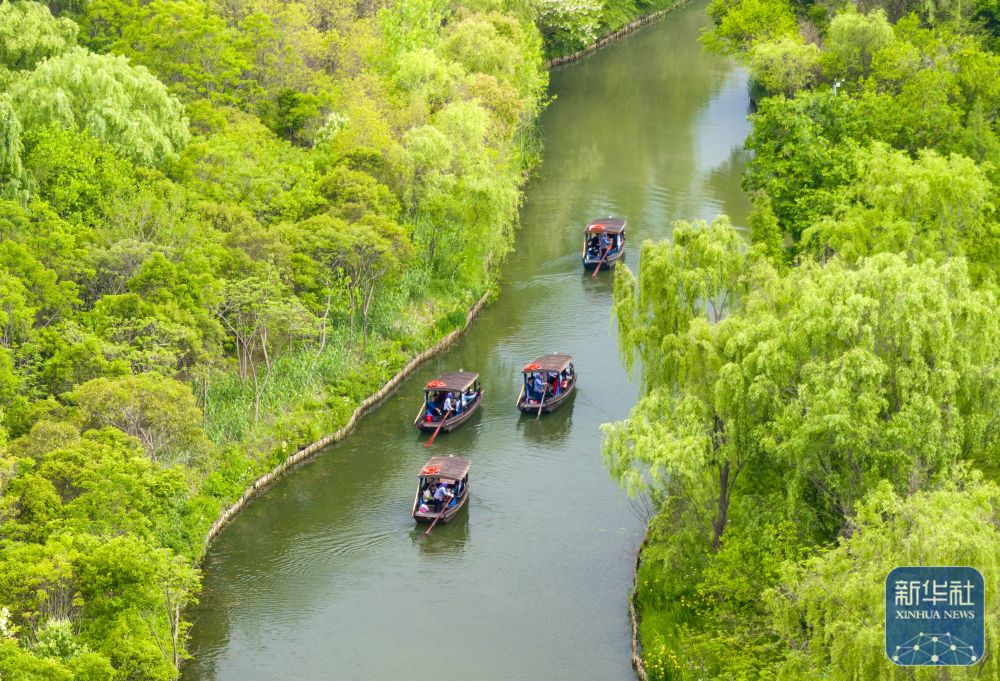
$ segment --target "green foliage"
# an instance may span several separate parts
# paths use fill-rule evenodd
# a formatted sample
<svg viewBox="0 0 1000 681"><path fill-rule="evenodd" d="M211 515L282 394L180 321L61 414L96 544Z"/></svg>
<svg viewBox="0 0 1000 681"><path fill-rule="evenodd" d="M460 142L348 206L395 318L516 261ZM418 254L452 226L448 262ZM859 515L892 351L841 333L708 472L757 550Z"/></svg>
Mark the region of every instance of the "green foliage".
<svg viewBox="0 0 1000 681"><path fill-rule="evenodd" d="M448 14L448 4L440 0L400 0L378 11L379 24L384 40L385 49L390 58L396 59L402 54L422 48L429 48L437 43L440 27L446 22Z"/></svg>
<svg viewBox="0 0 1000 681"><path fill-rule="evenodd" d="M812 87L818 82L820 73L820 51L815 44L805 44L791 37L785 37L776 41L755 43L750 50L750 58L754 81L768 96L779 94L791 97L798 91Z"/></svg>
<svg viewBox="0 0 1000 681"><path fill-rule="evenodd" d="M202 432L199 424L200 411L188 385L154 373L145 373L116 379L98 378L78 386L73 392L73 398L79 408L86 427L98 428L112 426L138 439L146 453L152 460L166 464L187 463L197 458L202 445Z"/></svg>
<svg viewBox="0 0 1000 681"><path fill-rule="evenodd" d="M0 5L0 74L4 68L16 71L33 69L42 60L59 55L75 45L79 27L69 18L54 18L46 5L25 0L17 2L5 2Z"/></svg>
<svg viewBox="0 0 1000 681"><path fill-rule="evenodd" d="M183 608L196 597L200 578L194 568L209 524L256 478L302 446L341 427L354 408L418 352L463 321L467 307L488 287L513 238L521 185L534 158L524 143L544 98L543 45L534 9L487 2L465 7L418 0L379 7L313 0L206 3L195 0L49 2L51 10L27 1L0 5L0 348L0 603L9 607L0 636L0 677L16 679L173 679L187 651Z"/></svg>
<svg viewBox="0 0 1000 681"><path fill-rule="evenodd" d="M838 14L829 24L825 46L825 56L829 59L828 69L837 74L845 74L849 78L863 78L870 73L875 55L890 45L894 38L893 28L888 22L883 11L879 9L867 14L860 14L854 11L845 11Z"/></svg>
<svg viewBox="0 0 1000 681"><path fill-rule="evenodd" d="M217 102L235 104L252 97L248 90L258 87L248 76L252 66L249 53L237 32L229 28L223 18L209 11L205 4L192 0L156 0L138 7L121 30L121 37L110 47L114 52L124 55L133 63L145 66L182 99L205 97Z"/></svg>
<svg viewBox="0 0 1000 681"><path fill-rule="evenodd" d="M1000 548L997 519L1000 512L1000 491L994 483L982 481L977 475L959 475L940 489L901 497L887 483L876 488L859 509L849 535L834 546L801 563L786 564L781 587L766 594L776 630L787 639L803 641L807 644L790 650L776 679L821 679L890 678L895 669L884 653L884 582L889 570L900 565L974 565L985 575L988 593L995 592ZM953 678L995 678L1000 671L995 656L984 656L984 663L972 669L955 670ZM985 625L989 640L995 640L999 613L995 602L987 599ZM940 679L938 669L915 668L913 679Z"/></svg>
<svg viewBox="0 0 1000 681"><path fill-rule="evenodd" d="M803 243L808 250L820 254L834 252L849 260L879 252L905 252L911 260L930 258L941 260L956 256L967 256L977 279L992 277L1000 264L994 257L1000 252L1000 228L997 224L992 203L993 187L986 175L971 159L956 154L945 158L932 150L922 150L915 161L903 152L892 151L880 143L858 152L855 163L858 170L857 180L841 189L834 198L834 213L821 219L803 233Z"/></svg>
<svg viewBox="0 0 1000 681"><path fill-rule="evenodd" d="M753 153L744 182L756 205L749 222L752 245L734 251L731 236L707 230L714 248L693 248L686 225L671 245L644 245L638 281L625 269L617 275L615 306L622 348L642 361L643 396L626 421L606 426L605 451L613 477L651 489L659 512L651 523L635 598L642 611L641 633L649 676L656 679L892 679L900 673L883 655L883 583L891 566L974 564L987 574L996 563L997 376L1000 323L996 314L998 231L995 202L1000 145L996 126L999 62L990 8L942 2L864 2L858 8L802 3L790 7L719 0L710 7L718 25L706 39L715 48L748 56L757 108L747 146ZM997 677L996 660L986 659L971 670L949 670L948 678ZM709 317L721 290L736 292L733 310L718 320ZM724 461L741 474L730 492L723 484ZM911 671L912 678L940 678L940 670ZM696 292L707 268L715 283ZM987 613L989 633L997 616ZM977 11L983 24L968 23Z"/></svg>
<svg viewBox="0 0 1000 681"><path fill-rule="evenodd" d="M21 123L26 127L35 128L53 125L75 131L86 131L109 144L124 156L144 165L159 165L174 158L187 142L189 135L180 103L168 94L165 87L144 68L131 66L124 58L90 53L80 47L45 61L27 76L14 84L10 96Z"/></svg>
<svg viewBox="0 0 1000 681"><path fill-rule="evenodd" d="M23 129L15 111L6 98L0 98L0 197L9 198L22 198L27 188L28 178L24 173L23 162L23 152L24 146L22 138Z"/></svg>
<svg viewBox="0 0 1000 681"><path fill-rule="evenodd" d="M220 203L232 202L246 208L262 223L284 220L294 220L310 215L323 203L315 190L315 177L311 158L303 151L278 138L256 118L233 110L223 110L224 122L219 124L220 130L204 137L196 137L186 148L180 163L180 172L186 184L197 186L200 195Z"/></svg>
<svg viewBox="0 0 1000 681"><path fill-rule="evenodd" d="M733 53L748 49L754 44L761 41L772 41L795 36L798 29L791 5L785 0L739 0L735 2L728 0L713 0L708 9L716 24L712 31L705 34L704 40L709 47L724 53Z"/></svg>

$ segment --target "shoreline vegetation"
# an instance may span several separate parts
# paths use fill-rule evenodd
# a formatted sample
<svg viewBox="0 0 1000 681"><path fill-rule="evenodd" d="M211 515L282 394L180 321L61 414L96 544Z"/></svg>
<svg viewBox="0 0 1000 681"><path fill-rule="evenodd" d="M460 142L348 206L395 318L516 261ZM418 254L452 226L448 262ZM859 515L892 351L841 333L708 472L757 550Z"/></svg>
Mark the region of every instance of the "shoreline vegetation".
<svg viewBox="0 0 1000 681"><path fill-rule="evenodd" d="M562 65L574 62L592 54L600 49L617 41L642 27L659 19L671 12L688 4L691 0L674 0L670 5L653 11L627 23L619 28L602 33L600 37L592 43L583 48L569 54L558 56L553 56L546 60L546 68L552 69Z"/></svg>
<svg viewBox="0 0 1000 681"><path fill-rule="evenodd" d="M626 420L605 425L604 456L613 477L634 493L647 494L655 507L639 557L632 602L638 610L638 644L647 679L839 680L899 678L884 650L884 585L890 569L903 565L970 565L986 575L986 593L997 593L1000 575L1000 231L995 197L1000 195L1000 20L995 3L834 3L805 0L713 0L708 9L716 25L703 39L710 48L736 57L748 65L754 110L746 147L753 152L743 181L754 202L748 245L723 216L712 223L677 223L671 242L643 243L637 274L623 267L615 273L615 312L625 364L642 377L641 397ZM948 668L947 679L1000 678L1000 658L989 652L970 668ZM985 624L989 647L997 641L1000 603L987 598ZM944 678L938 668L909 670L914 679Z"/></svg>
<svg viewBox="0 0 1000 681"><path fill-rule="evenodd" d="M185 608L197 599L205 540L230 517L232 505L326 433L343 433L358 414L393 389L400 369L456 335L495 288L494 278L516 231L521 186L541 155L535 122L546 95L545 59L576 51L658 5L616 0L514 2L409 0L392 3L163 0L22 0L0 3L0 549L0 677L54 680L174 679L188 653Z"/></svg>

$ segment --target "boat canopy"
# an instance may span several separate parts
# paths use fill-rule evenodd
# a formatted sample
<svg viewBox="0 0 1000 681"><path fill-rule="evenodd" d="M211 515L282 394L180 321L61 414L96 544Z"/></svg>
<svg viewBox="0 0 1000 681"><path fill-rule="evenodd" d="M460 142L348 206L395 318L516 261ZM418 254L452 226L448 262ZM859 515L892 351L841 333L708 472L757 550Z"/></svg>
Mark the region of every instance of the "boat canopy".
<svg viewBox="0 0 1000 681"><path fill-rule="evenodd" d="M458 457L440 456L434 456L423 467L420 472L420 476L441 479L449 479L456 482L462 479L468 474L471 464L470 460Z"/></svg>
<svg viewBox="0 0 1000 681"><path fill-rule="evenodd" d="M525 373L538 371L559 372L565 369L569 366L573 359L572 355L564 354L556 354L554 353L541 356L525 366L522 370Z"/></svg>
<svg viewBox="0 0 1000 681"><path fill-rule="evenodd" d="M459 391L465 391L475 383L479 377L479 373L459 371L444 374L437 378L427 383L425 387L426 391L440 390Z"/></svg>
<svg viewBox="0 0 1000 681"><path fill-rule="evenodd" d="M585 233L590 234L597 234L601 233L614 234L619 234L623 232L626 224L626 220L622 218L607 217L603 219L592 221L585 229Z"/></svg>

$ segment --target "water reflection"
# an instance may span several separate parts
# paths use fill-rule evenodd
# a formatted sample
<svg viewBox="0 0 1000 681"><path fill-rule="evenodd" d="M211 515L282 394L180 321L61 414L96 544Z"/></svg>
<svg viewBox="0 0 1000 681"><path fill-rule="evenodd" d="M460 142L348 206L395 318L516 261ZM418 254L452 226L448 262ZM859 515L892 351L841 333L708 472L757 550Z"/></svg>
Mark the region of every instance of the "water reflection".
<svg viewBox="0 0 1000 681"><path fill-rule="evenodd" d="M527 414L521 413L516 425L516 429L529 444L550 446L557 445L566 439L571 429L573 407L577 398L578 390L574 390L559 408L550 413L544 413L539 417L535 414Z"/></svg>
<svg viewBox="0 0 1000 681"><path fill-rule="evenodd" d="M470 518L474 496L470 496L464 509L446 524L439 523L427 534L429 525L425 523L414 523L415 527L409 534L411 542L426 556L441 556L460 557L464 551L470 535ZM475 495L474 483L470 488L470 494Z"/></svg>

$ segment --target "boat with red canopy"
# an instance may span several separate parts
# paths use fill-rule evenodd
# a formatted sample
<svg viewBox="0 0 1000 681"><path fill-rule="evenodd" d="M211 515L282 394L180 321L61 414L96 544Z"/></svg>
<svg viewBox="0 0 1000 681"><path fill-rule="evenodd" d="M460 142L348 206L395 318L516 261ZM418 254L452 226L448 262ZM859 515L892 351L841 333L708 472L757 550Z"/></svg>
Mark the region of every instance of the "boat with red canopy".
<svg viewBox="0 0 1000 681"><path fill-rule="evenodd" d="M521 391L517 399L516 406L521 412L531 414L548 413L562 405L574 391L577 377L574 368L572 355L553 353L539 357L523 367Z"/></svg>
<svg viewBox="0 0 1000 681"><path fill-rule="evenodd" d="M417 429L426 432L434 432L439 429L449 433L472 417L482 402L483 392L479 379L479 373L459 371L444 374L426 384L424 390L424 402L413 423ZM447 408L449 398L451 409Z"/></svg>
<svg viewBox="0 0 1000 681"><path fill-rule="evenodd" d="M591 222L584 230L584 239L582 255L582 262L586 270L605 269L612 269L624 255L626 222L625 218L608 217Z"/></svg>
<svg viewBox="0 0 1000 681"><path fill-rule="evenodd" d="M448 456L437 456L431 458L421 469L418 478L418 484L411 515L418 522L432 522L439 521L447 524L464 506L469 496L469 486L468 475L471 463L468 459ZM439 495L440 499L434 499L439 487L443 487Z"/></svg>

